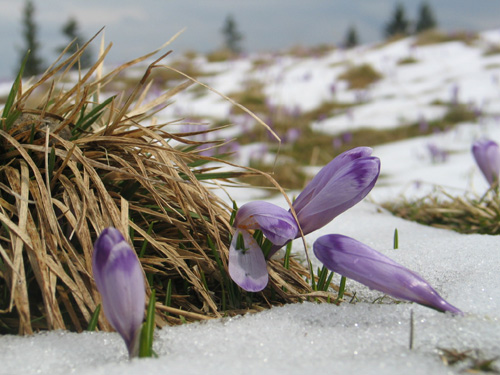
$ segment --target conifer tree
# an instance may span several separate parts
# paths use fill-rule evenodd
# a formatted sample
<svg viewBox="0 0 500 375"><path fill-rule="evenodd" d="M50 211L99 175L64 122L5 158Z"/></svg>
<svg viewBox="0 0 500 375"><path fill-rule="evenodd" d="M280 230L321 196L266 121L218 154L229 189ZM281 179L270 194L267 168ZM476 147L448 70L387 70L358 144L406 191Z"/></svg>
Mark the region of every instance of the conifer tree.
<svg viewBox="0 0 500 375"><path fill-rule="evenodd" d="M419 17L416 24L415 30L416 34L426 30L432 29L437 27L437 23L432 10L428 3L425 2L421 4L419 11Z"/></svg>
<svg viewBox="0 0 500 375"><path fill-rule="evenodd" d="M409 32L409 27L410 23L406 17L404 6L400 3L398 3L395 8L392 18L389 23L385 27L385 36L388 38L397 35L407 35Z"/></svg>
<svg viewBox="0 0 500 375"><path fill-rule="evenodd" d="M73 43L68 49L66 54L70 55L74 54L80 48L85 44L85 40L79 32L78 27L79 29L76 19L70 18L63 26L61 30L63 34L67 37L67 44ZM88 46L80 57L80 67L83 68L89 67L91 65L92 57L92 53ZM65 45L57 49L60 54L68 45ZM75 64L72 68L77 69L79 64Z"/></svg>
<svg viewBox="0 0 500 375"><path fill-rule="evenodd" d="M358 45L359 44L359 40L358 35L356 28L352 25L348 28L348 30L345 37L343 45L346 48L352 48Z"/></svg>
<svg viewBox="0 0 500 375"><path fill-rule="evenodd" d="M26 46L20 50L21 56L20 61L22 62L29 50L29 55L24 70L24 76L26 77L39 74L43 72L43 61L39 54L39 50L40 46L37 40L38 34L38 28L34 20L35 9L32 0L27 0L23 12L22 24L23 30L23 35Z"/></svg>
<svg viewBox="0 0 500 375"><path fill-rule="evenodd" d="M222 31L225 43L225 47L235 54L239 54L242 50L241 45L241 41L243 38L243 36L238 30L236 22L232 16L233 15L227 15Z"/></svg>

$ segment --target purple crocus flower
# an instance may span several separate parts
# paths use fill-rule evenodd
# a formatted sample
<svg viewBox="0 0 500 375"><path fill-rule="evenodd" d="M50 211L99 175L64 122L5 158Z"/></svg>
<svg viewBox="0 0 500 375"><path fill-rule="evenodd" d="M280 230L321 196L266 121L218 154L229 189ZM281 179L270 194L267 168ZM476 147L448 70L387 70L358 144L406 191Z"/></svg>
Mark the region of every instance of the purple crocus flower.
<svg viewBox="0 0 500 375"><path fill-rule="evenodd" d="M300 138L301 134L301 130L296 128L290 128L292 129L288 129L285 135L284 140L286 143L290 143L288 144L294 143Z"/></svg>
<svg viewBox="0 0 500 375"><path fill-rule="evenodd" d="M318 173L298 196L292 204L304 235L312 232L326 225L337 216L362 200L372 189L375 184L380 172L380 160L376 157L371 157L372 149L368 147L357 147L339 155L323 168Z"/></svg>
<svg viewBox="0 0 500 375"><path fill-rule="evenodd" d="M369 147L359 147L343 153L335 158L320 171L299 195L293 204L294 210L303 233L305 235L326 225L337 216L363 199L373 187L378 177L380 169L380 162L378 158L370 156L372 151ZM300 236L299 227L291 212L267 202L255 201L243 205L237 212L234 223L236 230L229 251L229 272L231 277L239 286L248 291L260 291L267 285L268 277L265 259L261 249L248 232L250 230L261 229L265 237L274 244L267 257L270 257L283 246L290 241Z"/></svg>
<svg viewBox="0 0 500 375"><path fill-rule="evenodd" d="M422 116L420 116L419 121L419 130L422 134L423 133L427 132L429 128L429 124L427 120Z"/></svg>
<svg viewBox="0 0 500 375"><path fill-rule="evenodd" d="M448 152L445 150L439 147L435 144L434 143L430 143L426 145L431 157L431 161L434 163L439 163L444 162L447 160L448 156Z"/></svg>
<svg viewBox="0 0 500 375"><path fill-rule="evenodd" d="M394 297L415 302L442 312L450 312L456 314L463 314L460 310L443 299L422 277L366 245L349 237L336 234L330 234L318 238L313 245L315 255L327 268L346 277L357 281L369 287L383 292Z"/></svg>
<svg viewBox="0 0 500 375"><path fill-rule="evenodd" d="M144 316L145 300L145 287L142 269L136 254L119 231L114 228L110 227L104 229L95 243L92 261L93 274L97 288L101 294L104 314L112 326L122 337L126 344L130 358L138 355L140 332Z"/></svg>
<svg viewBox="0 0 500 375"><path fill-rule="evenodd" d="M340 138L334 138L332 142L332 145L334 149L337 149L341 147L342 145L342 139Z"/></svg>
<svg viewBox="0 0 500 375"><path fill-rule="evenodd" d="M297 236L298 231L298 227L292 214L288 211L271 203L263 201L254 201L246 204L239 208L235 218L234 225L236 228L230 247L229 256L229 273L231 277L239 286L245 290L254 292L262 290L265 288L268 282L268 275L265 257L260 247L248 230L261 229L264 235L274 244L280 247Z"/></svg>
<svg viewBox="0 0 500 375"><path fill-rule="evenodd" d="M494 187L498 185L498 180L500 172L500 150L499 146L496 142L489 140L479 140L473 143L472 152L475 159L481 171L490 185L490 186Z"/></svg>

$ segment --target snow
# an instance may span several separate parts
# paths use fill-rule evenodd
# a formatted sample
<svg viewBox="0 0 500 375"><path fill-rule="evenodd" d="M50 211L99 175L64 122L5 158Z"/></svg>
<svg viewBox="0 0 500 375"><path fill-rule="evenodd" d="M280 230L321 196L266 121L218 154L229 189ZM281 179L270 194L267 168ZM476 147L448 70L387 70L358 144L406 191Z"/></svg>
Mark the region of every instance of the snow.
<svg viewBox="0 0 500 375"><path fill-rule="evenodd" d="M162 373L167 374L301 374L314 372L358 374L459 374L467 363L447 367L440 358L440 350L474 351L480 358L490 359L500 354L500 254L497 237L477 234L466 235L425 226L395 217L380 208L379 202L422 196L438 186L453 195L482 194L488 187L471 157L470 148L473 140L484 137L500 140L499 112L500 84L493 78L500 74L499 56L483 56L481 47L452 43L415 48L411 38L380 48L360 48L353 51L338 51L321 58L303 59L283 56L265 70L253 71L248 61L236 61L213 68L222 74L207 78L207 83L225 93L236 89L248 79L263 79L275 105L300 106L302 111L317 107L325 98L354 96L352 91L337 81L335 94L327 90L342 70L339 62L351 59L370 62L389 75L366 92L369 100L353 108L352 116L334 115L314 125L317 130L345 131L359 125L376 127L399 126L403 120L414 121L423 115L427 121L441 116L440 108L430 104L436 99L450 102L457 93L460 102L470 102L481 108L484 114L479 123L464 123L448 132L415 138L375 147L373 153L381 159L381 177L369 197L337 218L324 228L306 236L309 247L320 234L339 233L356 238L423 276L447 301L463 310L464 316L444 314L411 303L398 303L351 280L347 284L348 290L355 293L360 302L339 305L305 303L276 307L260 313L166 328L156 331L155 349L160 358L128 360L125 346L117 333L94 333L45 332L26 337L0 336L0 374L88 374L97 375ZM195 97L188 93L161 113L165 119L196 110L198 115L226 117L230 107L216 96ZM240 204L263 196L262 190L229 188L228 192ZM500 43L500 32L496 30L483 33L483 44ZM432 144L448 153L444 160L433 160L427 147ZM242 161L248 161L260 144L242 147ZM395 63L412 53L420 61L410 66ZM297 255L304 257L301 241L296 241L293 248ZM395 228L399 232L399 250L392 249ZM411 314L413 314L413 348L409 349ZM273 203L287 207L283 196L270 199Z"/></svg>
<svg viewBox="0 0 500 375"><path fill-rule="evenodd" d="M435 229L408 222L379 211L376 205L365 202L343 214L323 230L307 236L310 243L322 233L335 232L352 236L374 247L421 274L450 302L465 310L464 318L441 313L413 304L380 304L371 302L381 295L351 281L347 285L364 301L353 304L345 303L340 306L310 303L297 304L279 307L257 314L165 328L157 332L154 347L160 358L128 361L125 346L116 333L87 333L49 332L27 337L5 336L0 339L1 374L143 374L149 372L171 374L275 374L279 373L302 374L306 371L317 370L331 373L386 374L400 374L402 370L415 374L446 374L458 372L459 368L450 368L443 365L438 355L438 348L462 350L479 349L486 358L492 358L500 352L499 306L500 297L498 240L494 236L478 235L463 235L448 231ZM400 235L400 249L391 251L393 229L397 227ZM409 350L410 314L412 310L414 318L414 334L413 349Z"/></svg>

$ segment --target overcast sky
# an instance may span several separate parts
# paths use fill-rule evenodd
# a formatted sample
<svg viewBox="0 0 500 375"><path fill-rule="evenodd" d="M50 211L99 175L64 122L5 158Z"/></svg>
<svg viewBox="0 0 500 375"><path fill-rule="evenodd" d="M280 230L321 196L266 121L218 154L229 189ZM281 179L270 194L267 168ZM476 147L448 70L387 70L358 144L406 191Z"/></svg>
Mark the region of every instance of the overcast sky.
<svg viewBox="0 0 500 375"><path fill-rule="evenodd" d="M173 44L174 53L188 49L208 52L222 45L221 28L228 14L233 15L239 29L244 35L243 48L248 51L278 49L283 49L297 44L312 45L341 42L349 25L354 24L363 43L382 39L382 27L389 19L397 2L393 0L88 0L84 1L70 0L33 0L36 9L35 20L39 29L39 39L42 49L42 54L48 64L56 57L55 49L65 43L60 30L69 17L74 17L79 22L81 33L88 39L105 25L105 40L114 44L107 62L119 62L138 57L157 48L182 28L187 29ZM500 28L500 0L429 0L441 28L448 30L464 29L477 31ZM25 46L21 34L21 23L24 0L0 0L0 44L2 53L0 57L0 78L10 77L17 68L21 48ZM409 19L415 19L421 2L416 0L402 0Z"/></svg>

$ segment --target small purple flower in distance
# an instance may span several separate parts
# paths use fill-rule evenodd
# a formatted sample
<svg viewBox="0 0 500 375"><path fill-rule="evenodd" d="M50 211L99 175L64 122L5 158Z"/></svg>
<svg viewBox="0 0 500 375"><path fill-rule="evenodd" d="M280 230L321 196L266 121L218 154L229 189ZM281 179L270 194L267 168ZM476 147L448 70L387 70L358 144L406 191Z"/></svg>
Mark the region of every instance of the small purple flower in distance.
<svg viewBox="0 0 500 375"><path fill-rule="evenodd" d="M328 118L327 114L323 113L320 113L317 118L318 123L319 122L322 122L326 120Z"/></svg>
<svg viewBox="0 0 500 375"><path fill-rule="evenodd" d="M378 177L380 169L380 162L378 158L370 156L372 151L369 147L359 147L343 153L335 158L321 170L298 196L293 205L300 227L305 235L322 227L327 224L337 216L363 199L373 187ZM270 203L261 201L255 201L243 205L237 212L234 223L236 228L229 252L229 272L231 277L239 286L248 291L260 291L267 285L268 277L264 254L258 245L249 234L248 230L261 229L264 235L273 245L268 255L269 258L288 242L300 236L300 232L296 221L291 212Z"/></svg>
<svg viewBox="0 0 500 375"><path fill-rule="evenodd" d="M496 74L492 74L491 79L491 80L494 85L498 85L500 81L498 75Z"/></svg>
<svg viewBox="0 0 500 375"><path fill-rule="evenodd" d="M341 138L334 138L332 142L332 145L334 149L338 149L338 148L342 147L342 142Z"/></svg>
<svg viewBox="0 0 500 375"><path fill-rule="evenodd" d="M300 106L299 105L295 105L291 111L290 114L292 117L297 118L301 116L302 110Z"/></svg>
<svg viewBox="0 0 500 375"><path fill-rule="evenodd" d="M134 357L138 355L140 332L144 316L145 302L145 285L141 266L136 254L119 231L112 227L104 229L95 243L92 259L92 266L95 283L102 297L102 305L105 316L116 331L121 335L127 346L129 357Z"/></svg>
<svg viewBox="0 0 500 375"><path fill-rule="evenodd" d="M342 139L343 143L348 144L351 142L352 142L352 137L353 139L352 133L348 132L346 132L342 134Z"/></svg>
<svg viewBox="0 0 500 375"><path fill-rule="evenodd" d="M440 147L433 143L428 143L427 146L427 150L429 151L432 163L441 163L446 161L448 157L448 152Z"/></svg>
<svg viewBox="0 0 500 375"><path fill-rule="evenodd" d="M354 111L350 108L348 108L345 113L347 118L348 118L349 121L353 122L355 117L354 115Z"/></svg>
<svg viewBox="0 0 500 375"><path fill-rule="evenodd" d="M458 84L454 84L451 89L451 104L454 105L458 105L459 101L460 87Z"/></svg>
<svg viewBox="0 0 500 375"><path fill-rule="evenodd" d="M427 132L429 128L429 124L427 120L422 116L420 116L419 121L419 130L421 133L425 133Z"/></svg>
<svg viewBox="0 0 500 375"><path fill-rule="evenodd" d="M500 172L500 150L499 146L496 142L489 140L479 140L473 143L472 152L478 166L488 182L491 187L498 187L498 180Z"/></svg>
<svg viewBox="0 0 500 375"><path fill-rule="evenodd" d="M332 95L335 95L337 91L337 89L336 82L334 82L329 85L329 90Z"/></svg>
<svg viewBox="0 0 500 375"><path fill-rule="evenodd" d="M294 143L299 139L301 134L301 130L296 128L292 128L288 129L284 138L285 142L290 144Z"/></svg>
<svg viewBox="0 0 500 375"><path fill-rule="evenodd" d="M415 302L442 312L450 312L456 314L463 314L460 310L443 299L422 277L366 245L349 237L336 234L330 234L318 238L313 245L316 257L330 270L348 278L355 280L369 287L383 292L396 298Z"/></svg>

